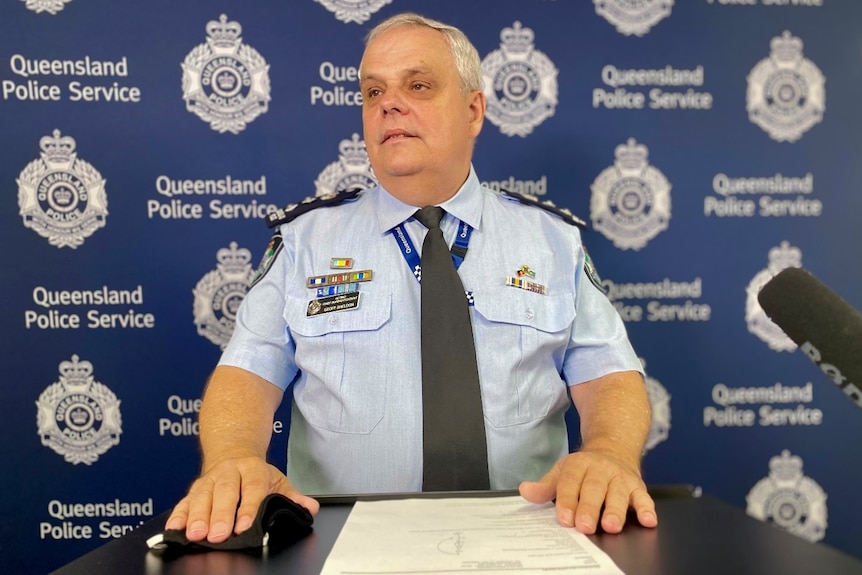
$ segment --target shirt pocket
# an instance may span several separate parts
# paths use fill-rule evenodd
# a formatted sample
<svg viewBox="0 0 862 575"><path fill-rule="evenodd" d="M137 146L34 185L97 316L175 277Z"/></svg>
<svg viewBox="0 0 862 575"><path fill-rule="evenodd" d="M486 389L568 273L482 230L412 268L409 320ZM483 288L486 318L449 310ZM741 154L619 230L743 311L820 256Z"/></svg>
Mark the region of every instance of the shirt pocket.
<svg viewBox="0 0 862 575"><path fill-rule="evenodd" d="M308 300L288 296L284 316L296 346L295 359L297 365L304 375L304 382L296 387L294 397L297 407L311 425L334 432L361 434L369 434L385 415L387 389L389 382L387 366L392 358L391 329L387 329L391 314L391 293L361 291L359 306L355 309L325 313L312 316L307 315Z"/></svg>
<svg viewBox="0 0 862 575"><path fill-rule="evenodd" d="M567 389L560 372L576 313L572 294L538 294L506 286L500 286L474 290L473 325L478 349L480 379L482 383L482 397L486 417L494 427L503 427L524 424L547 416L551 408L568 402Z"/></svg>

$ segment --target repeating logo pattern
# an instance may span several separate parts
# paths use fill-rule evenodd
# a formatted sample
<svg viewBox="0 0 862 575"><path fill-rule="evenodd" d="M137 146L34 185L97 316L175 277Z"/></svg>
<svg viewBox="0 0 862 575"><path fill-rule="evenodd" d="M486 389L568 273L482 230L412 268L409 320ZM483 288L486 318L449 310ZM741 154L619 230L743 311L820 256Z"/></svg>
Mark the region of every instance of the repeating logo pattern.
<svg viewBox="0 0 862 575"><path fill-rule="evenodd" d="M171 408L171 397L183 396L183 406L197 402L197 391L143 378L148 370L108 371L108 359L115 365L192 340L188 360L208 370L231 330L244 289L214 272L213 288L201 279L217 266L219 248L250 248L253 270L281 272L275 242L258 269L259 245L243 238L268 233L258 220L263 203L281 205L372 185L373 171L355 152L364 138L353 103L361 34L390 14L426 4L385 0L330 0L248 5L191 3L175 14L143 4L52 0L10 0L0 11L9 29L0 74L0 131L6 135L6 248L13 257L7 269L7 421L24 435L9 452L11 514L24 535L7 558L46 572L109 535L100 523L132 528L144 517L51 517L50 503L72 506L165 496L166 483L130 477L119 463L159 438L192 428L192 407ZM838 511L853 508L853 465L832 466L806 447L815 442L850 443L835 418L850 410L808 362L760 309L755 294L783 266L764 256L782 247L800 254L794 265L815 266L852 297L853 241L852 208L855 151L862 151L850 86L862 88L861 53L841 38L862 11L855 2L748 0L680 3L634 0L520 2L521 12L505 12L516 5L483 1L459 9L452 3L427 4L442 20L464 25L484 57L502 47L501 31L518 21L535 32L532 44L556 66L557 101L554 113L520 138L489 122L477 149L477 173L494 184L589 212L593 180L616 161L615 149L632 137L648 148L647 161L670 181L670 214L675 222L639 248L618 248L604 233L581 232L609 284L633 337L729 342L697 359L647 354L645 385L653 415L645 447L652 457L644 473L666 462L684 467L695 484L721 464L734 479L723 487L745 508L748 491L768 522L827 525L820 540L854 554L862 527ZM200 43L214 44L205 26L223 14L242 25L241 42L257 50L268 75L262 112L225 131L187 109L182 63ZM828 516L810 508L817 491L773 481L769 462L785 449L805 460L797 479L810 475L827 493ZM92 365L93 384L72 400L76 383L61 367L63 361ZM740 362L757 363L764 378L710 366L727 365L729 346L741 345ZM620 43L609 50L569 41L578 30ZM90 541L40 532L49 522L55 531L93 526ZM174 441L166 458L196 458L194 441ZM714 95L712 113L680 105L706 90ZM801 41L792 59L772 49L772 38ZM204 98L217 89L202 85L203 63L187 68ZM70 492L61 481L31 481L46 471L54 470L79 489ZM286 427L274 436L273 456L283 461ZM136 106L122 99L135 85L144 89L145 101ZM701 325L688 310L711 308L711 325ZM192 254L189 241L228 233ZM738 59L721 55L741 40L750 46ZM745 21L753 36L730 35L733 20ZM706 378L676 376L697 361ZM162 272L179 266L193 270L180 281ZM130 391L140 385L152 401L135 402ZM602 263L602 247L620 255L620 261ZM515 107L518 83L512 79L506 96ZM597 88L611 104L590 105ZM207 98L215 123L224 109ZM761 105L751 112L748 95L753 88ZM705 197L721 202L706 218ZM129 495L129 481L152 492ZM701 38L687 49L679 46L680 37ZM700 439L696 455L679 445ZM323 148L302 144L322 135ZM484 24L468 14L492 15ZM494 12L507 14L488 27ZM751 490L762 478L769 489ZM642 96L641 109L626 104ZM510 275L527 259L506 267ZM531 232L512 225L512 235ZM668 98L680 107L659 106Z"/></svg>
<svg viewBox="0 0 862 575"><path fill-rule="evenodd" d="M783 450L780 456L771 457L769 464L769 476L758 482L747 495L747 514L760 520L772 523L810 542L815 542L824 538L827 524L826 494L817 482L803 474L803 460L798 456L792 456L788 450Z"/></svg>
<svg viewBox="0 0 862 575"><path fill-rule="evenodd" d="M642 36L648 33L653 26L666 17L670 15L674 0L593 0L596 8L596 13L604 18L615 27L618 32L625 35L631 35Z"/></svg>
<svg viewBox="0 0 862 575"><path fill-rule="evenodd" d="M748 84L746 100L749 119L769 134L771 138L779 142L795 142L807 131L822 120L825 109L825 79L818 67L803 56L803 41L785 30L781 36L773 38L770 44L771 52L769 57L760 61L750 72L747 79Z"/></svg>
<svg viewBox="0 0 862 575"><path fill-rule="evenodd" d="M40 139L40 158L29 163L22 171L16 181L18 185L18 203L24 226L47 238L50 244L59 247L78 247L96 230L106 225L107 199L104 179L92 165L77 157L75 140L69 136L62 136L60 131L55 129L52 136L46 136Z"/></svg>
<svg viewBox="0 0 862 575"><path fill-rule="evenodd" d="M339 145L339 157L337 161L331 163L320 173L315 181L315 197L327 196L345 191L356 189L368 189L374 187L377 183L367 153L364 140L360 140L359 134L353 133L351 140L342 140Z"/></svg>
<svg viewBox="0 0 862 575"><path fill-rule="evenodd" d="M365 22L382 7L390 3L393 0L315 0L335 15L335 18L345 23L354 23L361 24Z"/></svg>
<svg viewBox="0 0 862 575"><path fill-rule="evenodd" d="M629 138L626 144L617 146L614 165L601 172L591 186L591 217L594 228L601 232L619 248L639 250L661 232L667 229L671 215L670 183L660 171L648 163L648 150L645 145L637 143L635 139Z"/></svg>
<svg viewBox="0 0 862 575"><path fill-rule="evenodd" d="M243 43L241 37L242 27L238 22L228 21L226 15L222 14L218 21L209 21L206 26L207 37L206 42L195 47L187 56L181 66L183 70L182 88L187 110L194 113L220 133L229 132L237 134L246 128L247 124L268 110L270 94L269 66L262 56L253 48Z"/></svg>
<svg viewBox="0 0 862 575"><path fill-rule="evenodd" d="M760 305L757 296L764 285L782 270L788 267L802 267L802 254L800 249L792 246L786 241L782 241L780 246L770 249L768 257L768 266L753 277L746 289L746 303L745 318L749 332L755 335L765 342L772 350L793 352L798 346L783 331L778 325L771 321Z"/></svg>
<svg viewBox="0 0 862 575"><path fill-rule="evenodd" d="M526 137L537 126L554 114L558 100L557 69L549 58L534 47L534 34L531 29L523 27L517 20L511 28L504 28L500 35L501 40L500 49L493 51L482 60L482 68L487 104L486 117L506 135Z"/></svg>
<svg viewBox="0 0 862 575"><path fill-rule="evenodd" d="M113 446L118 444L122 423L120 411L120 402L111 390L94 379L92 362L79 360L79 356L73 354L70 361L64 361L59 364L59 381L46 388L37 401L37 428L42 443L64 457L65 461L75 464L83 463L89 465L97 461L100 456Z"/></svg>
<svg viewBox="0 0 862 575"><path fill-rule="evenodd" d="M237 310L249 289L255 276L251 263L252 253L247 249L238 247L237 242L231 242L228 248L223 248L217 251L217 268L204 275L193 290L194 300L194 321L198 333L224 350L234 330Z"/></svg>
<svg viewBox="0 0 862 575"><path fill-rule="evenodd" d="M54 15L61 11L70 0L24 0L26 8L37 13L47 12L48 13Z"/></svg>
<svg viewBox="0 0 862 575"><path fill-rule="evenodd" d="M651 450L659 444L668 439L671 423L670 396L666 389L659 381L647 374L646 373L645 378L646 390L651 409L652 417L651 425L645 446L646 451ZM646 363L642 357L641 362L644 368L646 368Z"/></svg>

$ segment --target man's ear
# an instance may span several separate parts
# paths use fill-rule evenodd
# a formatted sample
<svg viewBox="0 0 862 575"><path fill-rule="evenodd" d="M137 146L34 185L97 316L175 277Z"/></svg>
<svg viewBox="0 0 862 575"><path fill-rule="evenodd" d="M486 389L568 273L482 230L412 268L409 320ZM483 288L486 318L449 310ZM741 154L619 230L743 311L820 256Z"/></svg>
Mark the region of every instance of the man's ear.
<svg viewBox="0 0 862 575"><path fill-rule="evenodd" d="M484 120L486 108L486 100L484 92L480 91L471 91L468 97L468 108L470 113L469 128L471 134L474 138L478 136L482 128Z"/></svg>

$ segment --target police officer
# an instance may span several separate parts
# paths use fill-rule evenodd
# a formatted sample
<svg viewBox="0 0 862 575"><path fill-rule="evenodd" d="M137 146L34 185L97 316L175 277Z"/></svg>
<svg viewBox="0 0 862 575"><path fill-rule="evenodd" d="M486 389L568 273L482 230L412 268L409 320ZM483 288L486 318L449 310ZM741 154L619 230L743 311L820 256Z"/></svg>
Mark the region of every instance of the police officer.
<svg viewBox="0 0 862 575"><path fill-rule="evenodd" d="M559 522L585 533L621 531L629 507L644 527L656 526L655 506L640 475L640 460L650 423L650 412L639 362L628 341L622 321L591 277L577 227L559 215L482 188L470 162L474 144L483 124L485 105L478 52L458 29L409 13L384 21L370 33L360 68L364 141L379 186L314 209L315 203L282 214L264 262L238 313L234 336L208 382L199 416L203 471L168 519L167 529L184 529L189 540L219 542L250 527L260 501L269 493L281 493L316 513L320 504L308 494L413 491L422 490L422 410L419 322L419 287L413 261L427 229L410 216L420 207L434 205L446 210L441 226L448 242L469 240L459 273L470 300L486 432L491 489L519 488L523 497L537 504L555 499ZM265 461L274 414L290 384L293 390L287 476ZM581 420L582 448L569 455L564 418L570 394ZM333 288L318 295L316 283Z"/></svg>

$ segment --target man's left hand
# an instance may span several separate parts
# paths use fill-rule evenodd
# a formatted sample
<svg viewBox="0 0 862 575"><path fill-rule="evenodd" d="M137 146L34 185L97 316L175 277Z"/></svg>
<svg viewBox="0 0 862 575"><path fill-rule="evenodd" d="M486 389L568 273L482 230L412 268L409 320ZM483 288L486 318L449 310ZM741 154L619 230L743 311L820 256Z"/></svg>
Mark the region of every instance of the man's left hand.
<svg viewBox="0 0 862 575"><path fill-rule="evenodd" d="M568 527L574 526L578 531L587 534L594 534L600 519L603 531L610 533L618 533L622 530L629 507L634 510L641 526L654 528L657 524L655 506L638 471L606 452L586 450L570 454L559 461L543 478L536 482L524 481L519 488L521 496L533 503L544 503L555 498L557 515L561 524Z"/></svg>

